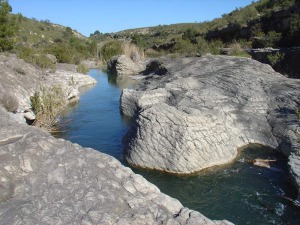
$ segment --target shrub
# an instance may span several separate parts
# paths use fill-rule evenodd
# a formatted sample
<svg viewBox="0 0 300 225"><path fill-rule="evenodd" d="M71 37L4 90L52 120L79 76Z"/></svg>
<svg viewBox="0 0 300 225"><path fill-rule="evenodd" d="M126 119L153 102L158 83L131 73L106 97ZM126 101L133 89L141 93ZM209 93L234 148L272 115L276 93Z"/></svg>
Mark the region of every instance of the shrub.
<svg viewBox="0 0 300 225"><path fill-rule="evenodd" d="M284 58L285 54L278 52L274 53L276 54L271 54L267 56L269 63L273 66L274 66L281 62Z"/></svg>
<svg viewBox="0 0 300 225"><path fill-rule="evenodd" d="M281 33L278 33L274 31L270 31L270 33L269 31L265 37L265 41L264 43L265 47L275 47L280 39L281 37Z"/></svg>
<svg viewBox="0 0 300 225"><path fill-rule="evenodd" d="M230 48L229 53L229 55L234 56L243 57L250 58L251 56L242 49L239 43L233 43L228 46Z"/></svg>
<svg viewBox="0 0 300 225"><path fill-rule="evenodd" d="M58 62L63 63L73 63L74 52L72 50L69 46L62 44L57 44L48 49L48 53L49 52L56 56Z"/></svg>
<svg viewBox="0 0 300 225"><path fill-rule="evenodd" d="M278 33L274 31L273 31L268 32L268 33L261 37L256 38L253 42L252 44L253 48L259 48L272 47L276 47L277 45L277 44L281 38L281 33Z"/></svg>
<svg viewBox="0 0 300 225"><path fill-rule="evenodd" d="M204 39L204 38L200 37L196 39L196 43L197 53L201 55L201 56L206 54L207 53L211 52L210 51L209 43Z"/></svg>
<svg viewBox="0 0 300 225"><path fill-rule="evenodd" d="M141 47L141 48L146 46L147 44L143 37L139 34L136 34L136 33L130 38L132 39L131 42L139 47Z"/></svg>
<svg viewBox="0 0 300 225"><path fill-rule="evenodd" d="M60 86L53 86L48 88L43 86L40 89L40 91L36 91L32 97L30 98L32 109L36 116L36 120L34 121L34 125L50 130L55 126L58 121L58 118L61 112L66 104L66 97L64 92Z"/></svg>
<svg viewBox="0 0 300 225"><path fill-rule="evenodd" d="M21 47L17 49L17 56L22 59L26 62L31 63L33 62L33 58L32 60L34 54L35 54L33 50L31 49L33 48L25 47Z"/></svg>
<svg viewBox="0 0 300 225"><path fill-rule="evenodd" d="M195 43L195 40L197 32L195 29L189 28L183 33L182 38L183 40L187 40L191 42L191 43Z"/></svg>
<svg viewBox="0 0 300 225"><path fill-rule="evenodd" d="M119 55L121 55L123 53L122 46L121 42L117 41L112 41L107 43L102 47L101 52L101 56L103 61L106 62L111 58L114 56Z"/></svg>
<svg viewBox="0 0 300 225"><path fill-rule="evenodd" d="M52 60L47 57L46 55L42 54L40 55L38 54L33 56L33 63L37 66L42 69L54 69L55 67L55 65Z"/></svg>
<svg viewBox="0 0 300 225"><path fill-rule="evenodd" d="M89 69L83 64L79 64L77 67L76 71L79 73L86 74L88 73Z"/></svg>
<svg viewBox="0 0 300 225"><path fill-rule="evenodd" d="M36 54L35 51L30 48L26 47L22 47L17 50L17 56L22 59L26 62L34 65L42 69L54 69L55 67L55 65L52 60L45 55L46 54Z"/></svg>
<svg viewBox="0 0 300 225"><path fill-rule="evenodd" d="M13 15L9 15L12 10L12 9L7 0L0 0L0 52L8 51L14 48L14 41L12 38L17 32L18 28L17 23L17 17Z"/></svg>
<svg viewBox="0 0 300 225"><path fill-rule="evenodd" d="M187 56L191 56L196 53L196 45L192 44L189 40L185 40L181 38L178 38L176 41L176 43L173 49L173 52L177 53L184 54Z"/></svg>
<svg viewBox="0 0 300 225"><path fill-rule="evenodd" d="M209 43L210 53L214 55L218 55L220 54L220 50L223 46L223 42L219 40L214 40Z"/></svg>
<svg viewBox="0 0 300 225"><path fill-rule="evenodd" d="M143 59L144 59L144 54L143 50L138 47L137 45L130 43L126 42L128 43L124 43L122 47L123 49L123 54L128 56L130 58L135 62L139 61Z"/></svg>
<svg viewBox="0 0 300 225"><path fill-rule="evenodd" d="M10 94L4 94L4 95L1 100L1 103L4 108L9 112L13 112L13 113L17 112L19 106L19 102L17 98L14 95Z"/></svg>
<svg viewBox="0 0 300 225"><path fill-rule="evenodd" d="M167 54L165 51L157 51L153 49L147 49L145 52L145 56L149 58L157 58L163 56Z"/></svg>
<svg viewBox="0 0 300 225"><path fill-rule="evenodd" d="M300 16L297 14L292 14L289 19L289 30L287 34L288 40L287 40L290 44L291 45L299 45L300 43Z"/></svg>

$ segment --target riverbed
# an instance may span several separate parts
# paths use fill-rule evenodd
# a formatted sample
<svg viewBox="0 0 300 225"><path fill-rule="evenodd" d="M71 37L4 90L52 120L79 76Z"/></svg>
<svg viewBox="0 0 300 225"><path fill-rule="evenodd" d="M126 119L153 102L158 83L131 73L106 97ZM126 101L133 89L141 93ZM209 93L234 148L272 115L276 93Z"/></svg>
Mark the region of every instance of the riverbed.
<svg viewBox="0 0 300 225"><path fill-rule="evenodd" d="M132 168L135 172L140 174L159 187L161 191L179 200L185 206L198 211L211 219L226 219L236 224L300 224L300 209L293 205L289 198L295 198L297 193L289 178L286 158L272 149L258 145L250 145L243 149L233 163L207 169L191 176L176 176L163 173ZM114 76L110 76L99 70L93 69L88 73L99 82L93 86L86 87L81 90L80 102L68 108L63 114L60 122L64 125L59 137L72 141L86 147L90 147L113 156L128 166L123 157L121 140L127 130L131 120L121 116L119 108L119 100L122 88L135 88L135 81L127 80L117 81ZM261 158L277 160L271 164L271 168L256 167L246 162L255 158Z"/></svg>

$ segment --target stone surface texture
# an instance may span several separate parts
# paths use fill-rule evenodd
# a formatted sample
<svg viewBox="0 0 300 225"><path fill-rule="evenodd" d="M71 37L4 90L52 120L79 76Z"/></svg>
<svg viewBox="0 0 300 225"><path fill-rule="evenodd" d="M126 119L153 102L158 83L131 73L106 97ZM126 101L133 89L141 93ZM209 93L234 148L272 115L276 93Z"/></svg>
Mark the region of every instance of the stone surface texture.
<svg viewBox="0 0 300 225"><path fill-rule="evenodd" d="M41 224L132 224L140 225L145 224L232 224L226 221L211 221L201 214L183 207L179 201L161 193L157 187L147 181L141 176L133 173L130 169L125 167L118 161L112 157L92 149L83 148L76 144L60 139L56 139L47 133L37 128L17 123L0 105L0 221L0 225L20 224L24 225Z"/></svg>
<svg viewBox="0 0 300 225"><path fill-rule="evenodd" d="M19 123L16 119L16 114L8 113L0 104L0 225L7 225L20 224L24 225L41 224L78 224L82 225L97 224L140 225L147 224L163 224L176 225L187 224L220 225L233 224L227 221L214 221L210 220L198 212L183 207L179 201L160 192L158 188L141 177L112 157L89 148L84 148L76 144L60 139L56 139L46 132L38 128ZM58 70L55 74L46 75L13 56L0 56L1 86L1 93L12 90L18 98L21 94L28 96L40 84L47 84L51 79L55 83L65 82L65 79L58 78L62 72L66 77L70 75ZM78 84L86 84L85 79L78 78ZM24 72L19 73L13 68L22 68Z"/></svg>
<svg viewBox="0 0 300 225"><path fill-rule="evenodd" d="M251 143L258 143L276 148L288 156L291 174L296 184L300 188L300 133L299 120L294 110L300 107L300 80L289 79L277 73L269 66L250 59L224 56L207 56L200 58L164 59L164 65L169 72L164 76L151 76L142 81L138 90L124 90L121 97L121 110L125 115L134 116L135 121L124 138L124 148L127 160L130 164L140 167L165 171L173 173L191 173L205 168L231 162L238 153L238 148Z"/></svg>
<svg viewBox="0 0 300 225"><path fill-rule="evenodd" d="M120 55L122 56L116 56L109 60L108 64L107 65L108 72L114 74L122 76L123 75L133 75L138 74L144 70L145 68L144 64L139 62L134 62L132 59L125 55Z"/></svg>
<svg viewBox="0 0 300 225"><path fill-rule="evenodd" d="M0 100L5 94L9 94L14 96L18 99L19 103L19 107L18 112L21 113L27 111L31 109L30 96L33 96L35 91L39 91L41 86L45 86L48 87L56 85L60 85L64 91L67 99L78 98L79 94L78 89L83 86L95 84L96 80L89 76L68 70L65 69L73 66L69 65L58 64L56 71L50 72L42 71L27 63L23 60L18 58L14 55L10 55L0 54Z"/></svg>

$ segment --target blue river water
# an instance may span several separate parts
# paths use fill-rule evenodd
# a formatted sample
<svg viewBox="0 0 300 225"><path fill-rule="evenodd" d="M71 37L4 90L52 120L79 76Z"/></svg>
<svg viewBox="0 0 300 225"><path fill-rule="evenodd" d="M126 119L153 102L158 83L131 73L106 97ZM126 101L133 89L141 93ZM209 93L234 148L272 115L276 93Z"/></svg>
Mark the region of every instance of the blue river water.
<svg viewBox="0 0 300 225"><path fill-rule="evenodd" d="M251 145L244 148L234 162L227 165L210 168L191 176L176 176L163 173L132 168L135 172L140 174L159 187L161 191L179 200L185 206L198 211L211 219L226 219L236 224L288 224L295 225L300 224L300 209L287 198L295 198L297 193L288 176L287 160L284 156L269 148L258 145ZM61 132L57 136L79 144L85 147L90 147L113 156L128 166L123 157L121 140L128 128L130 120L122 117L119 110L119 100L122 88L135 86L133 81L123 81L117 85L116 78L94 68L88 73L99 82L93 86L82 88L80 102L69 107L63 114L60 122L64 125ZM276 159L270 169L253 166L246 161L257 158Z"/></svg>

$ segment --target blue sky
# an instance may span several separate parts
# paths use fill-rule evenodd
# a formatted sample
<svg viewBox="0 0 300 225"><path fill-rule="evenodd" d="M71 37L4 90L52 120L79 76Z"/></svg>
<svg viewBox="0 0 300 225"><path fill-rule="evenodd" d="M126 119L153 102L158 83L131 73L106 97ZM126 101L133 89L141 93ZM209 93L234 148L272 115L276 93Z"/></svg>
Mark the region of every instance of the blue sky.
<svg viewBox="0 0 300 225"><path fill-rule="evenodd" d="M120 31L126 29L151 26L172 24L176 23L193 22L201 22L219 17L223 14L230 12L238 7L242 7L249 4L254 0L109 0L20 0L8 0L13 9L13 13L19 13L29 18L35 18L39 20L50 20L51 22L70 27L87 36L97 30L103 33Z"/></svg>

